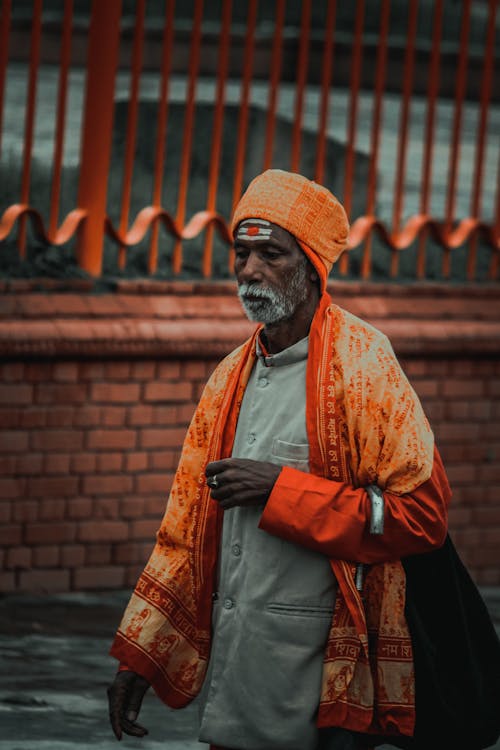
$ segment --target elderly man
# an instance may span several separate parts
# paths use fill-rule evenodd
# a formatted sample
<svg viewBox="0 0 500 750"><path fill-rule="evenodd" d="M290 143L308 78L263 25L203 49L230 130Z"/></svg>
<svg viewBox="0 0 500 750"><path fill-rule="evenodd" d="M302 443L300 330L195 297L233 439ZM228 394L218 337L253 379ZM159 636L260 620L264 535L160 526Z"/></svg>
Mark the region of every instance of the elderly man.
<svg viewBox="0 0 500 750"><path fill-rule="evenodd" d="M111 650L121 666L109 693L111 723L119 740L123 732L141 737L147 731L135 721L146 689L150 684L168 706L183 707L199 694L201 742L233 750L327 750L369 747L369 735L412 736L414 725L414 677L411 642L404 612L405 578L400 558L442 546L446 534L449 486L425 415L384 334L333 304L325 288L329 270L346 246L348 223L343 207L327 189L297 174L268 169L251 183L235 210L232 225L239 298L248 317L260 324L251 339L228 356L210 377L189 429L156 545L133 594Z"/></svg>

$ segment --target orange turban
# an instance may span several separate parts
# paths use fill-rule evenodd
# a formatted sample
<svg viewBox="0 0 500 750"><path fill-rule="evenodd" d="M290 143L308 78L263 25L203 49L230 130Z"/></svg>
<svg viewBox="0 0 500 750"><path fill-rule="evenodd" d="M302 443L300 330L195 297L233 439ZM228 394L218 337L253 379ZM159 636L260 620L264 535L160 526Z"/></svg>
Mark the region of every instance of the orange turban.
<svg viewBox="0 0 500 750"><path fill-rule="evenodd" d="M294 236L320 275L323 289L332 266L346 247L349 229L349 224L344 208L328 189L298 174L271 168L254 178L241 198L235 209L231 226L233 235L238 224L244 219L253 218L265 219L282 227Z"/></svg>

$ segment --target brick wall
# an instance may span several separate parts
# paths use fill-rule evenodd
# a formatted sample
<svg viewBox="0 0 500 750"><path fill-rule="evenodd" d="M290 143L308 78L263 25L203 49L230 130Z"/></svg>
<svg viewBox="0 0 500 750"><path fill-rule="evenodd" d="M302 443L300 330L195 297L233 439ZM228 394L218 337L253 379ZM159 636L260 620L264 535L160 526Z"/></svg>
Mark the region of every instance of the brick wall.
<svg viewBox="0 0 500 750"><path fill-rule="evenodd" d="M232 284L204 285L123 284L112 294L72 293L55 289L38 291L20 284L6 287L0 306L0 590L54 591L131 587L151 551L185 432L205 381L219 359L245 337L252 327L241 315ZM478 584L500 585L500 370L499 333L500 291L489 289L410 288L345 285L332 283L332 292L339 304L387 331L401 362L420 397L433 428L454 491L449 525L457 545Z"/></svg>

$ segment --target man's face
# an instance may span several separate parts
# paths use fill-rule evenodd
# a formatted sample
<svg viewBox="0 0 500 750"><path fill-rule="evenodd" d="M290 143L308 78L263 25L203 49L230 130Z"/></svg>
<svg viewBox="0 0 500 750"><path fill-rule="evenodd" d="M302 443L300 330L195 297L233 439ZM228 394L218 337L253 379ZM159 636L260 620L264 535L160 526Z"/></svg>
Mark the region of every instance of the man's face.
<svg viewBox="0 0 500 750"><path fill-rule="evenodd" d="M308 277L308 261L295 239L290 233L277 225L261 220L246 220L239 225L234 243L235 255L235 271L238 284L238 295L248 319L270 325L291 318L300 304L306 300L310 292L311 281Z"/></svg>

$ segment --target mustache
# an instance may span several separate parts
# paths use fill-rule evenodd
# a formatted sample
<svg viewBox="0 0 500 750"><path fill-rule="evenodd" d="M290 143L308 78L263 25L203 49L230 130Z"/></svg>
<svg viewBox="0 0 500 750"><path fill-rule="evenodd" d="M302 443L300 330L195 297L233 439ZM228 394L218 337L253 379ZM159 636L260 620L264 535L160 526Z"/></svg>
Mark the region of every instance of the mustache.
<svg viewBox="0 0 500 750"><path fill-rule="evenodd" d="M238 294L241 298L248 297L252 297L269 300L273 300L276 293L268 287L263 287L255 283L248 284L243 282L238 288Z"/></svg>

